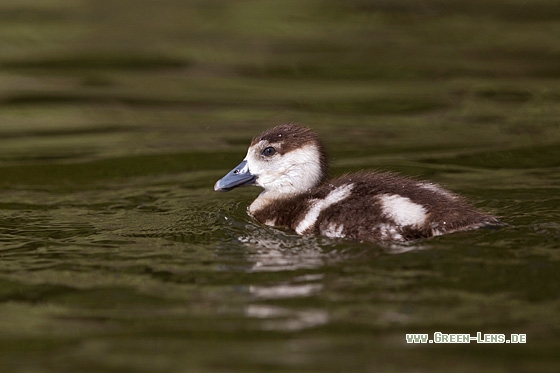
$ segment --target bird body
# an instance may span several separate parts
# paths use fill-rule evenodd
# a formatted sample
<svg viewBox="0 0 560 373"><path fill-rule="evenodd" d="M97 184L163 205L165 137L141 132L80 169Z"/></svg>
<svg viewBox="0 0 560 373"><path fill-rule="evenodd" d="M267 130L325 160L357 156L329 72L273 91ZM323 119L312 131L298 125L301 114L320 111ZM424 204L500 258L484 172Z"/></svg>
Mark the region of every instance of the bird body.
<svg viewBox="0 0 560 373"><path fill-rule="evenodd" d="M288 228L302 235L322 235L335 238L349 238L361 241L401 242L500 224L499 220L476 209L463 198L433 183L421 181L387 172L363 172L345 175L329 180L326 155L323 144L312 130L292 124L283 124L266 131L254 138L243 162L215 184L215 191L228 191L238 186L247 185L260 185L264 190L249 207L248 213L264 225Z"/></svg>

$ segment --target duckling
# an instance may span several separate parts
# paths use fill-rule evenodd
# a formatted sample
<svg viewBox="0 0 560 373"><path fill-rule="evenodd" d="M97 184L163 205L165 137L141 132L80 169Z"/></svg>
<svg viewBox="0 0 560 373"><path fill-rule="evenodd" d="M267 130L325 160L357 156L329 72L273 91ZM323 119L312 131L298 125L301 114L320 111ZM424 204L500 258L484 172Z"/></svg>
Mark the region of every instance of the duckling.
<svg viewBox="0 0 560 373"><path fill-rule="evenodd" d="M317 134L308 128L293 124L283 124L267 130L253 139L243 161L214 185L214 190L225 192L240 186L257 185L265 190L248 207L248 213L261 223L270 226L288 228L301 235L321 235L333 238L348 238L360 241L381 242L402 242L495 225L502 225L498 219L479 211L460 196L430 182L420 181L387 172L363 172L350 174L328 180L328 164L325 149Z"/></svg>

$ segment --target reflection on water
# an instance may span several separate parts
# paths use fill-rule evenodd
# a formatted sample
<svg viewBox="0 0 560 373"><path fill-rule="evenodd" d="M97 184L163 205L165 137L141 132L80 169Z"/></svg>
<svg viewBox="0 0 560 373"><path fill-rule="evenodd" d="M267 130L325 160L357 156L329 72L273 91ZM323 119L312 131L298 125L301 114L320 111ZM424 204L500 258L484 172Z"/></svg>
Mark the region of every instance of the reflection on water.
<svg viewBox="0 0 560 373"><path fill-rule="evenodd" d="M263 304L250 304L245 310L245 314L249 317L267 320L260 326L266 330L278 330L291 331L320 326L327 323L329 318L326 310L319 308L294 309ZM257 286L253 285L249 286L249 293L258 300L266 300L289 299L310 297L319 293L324 289L322 283L292 283L290 284L282 284L267 286ZM306 279L306 281L320 281L323 275L316 275ZM303 279L294 279L294 281L300 281Z"/></svg>
<svg viewBox="0 0 560 373"><path fill-rule="evenodd" d="M249 233L238 237L238 239L246 248L247 259L253 263L251 269L254 271L271 271L294 270L306 268L316 268L321 266L334 259L332 252L325 251L324 247L319 244L319 240L315 238L291 236L272 229L257 228L249 230Z"/></svg>
<svg viewBox="0 0 560 373"><path fill-rule="evenodd" d="M328 314L325 310L319 309L294 310L275 306L259 305L249 305L245 310L245 314L249 317L267 320L261 324L263 330L297 331L303 329L317 327L328 323L329 319Z"/></svg>
<svg viewBox="0 0 560 373"><path fill-rule="evenodd" d="M318 292L323 288L322 284L281 284L283 285L265 286L249 286L249 292L258 298L265 299L278 299L310 296Z"/></svg>
<svg viewBox="0 0 560 373"><path fill-rule="evenodd" d="M310 269L332 264L359 256L364 250L368 250L368 256L377 253L400 254L430 248L429 243L420 241L403 243L381 243L377 244L365 243L360 243L363 247L354 247L349 249L344 245L352 241L313 236L300 236L294 233L284 231L273 228L257 226L257 222L241 224L246 232L238 232L237 240L244 245L247 260L253 262L251 271L273 271L294 270L306 268Z"/></svg>

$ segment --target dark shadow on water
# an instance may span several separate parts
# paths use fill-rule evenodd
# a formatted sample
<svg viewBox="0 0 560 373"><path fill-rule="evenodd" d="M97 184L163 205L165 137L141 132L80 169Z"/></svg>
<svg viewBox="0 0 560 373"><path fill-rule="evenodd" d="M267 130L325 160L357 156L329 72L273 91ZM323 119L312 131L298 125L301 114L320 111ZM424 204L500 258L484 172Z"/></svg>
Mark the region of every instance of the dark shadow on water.
<svg viewBox="0 0 560 373"><path fill-rule="evenodd" d="M68 73L69 71L84 70L156 70L178 68L187 68L192 64L190 61L173 57L169 57L154 55L135 55L130 53L108 54L92 54L86 55L79 55L44 59L36 58L27 60L7 61L0 62L0 68L11 70L55 71L59 73Z"/></svg>

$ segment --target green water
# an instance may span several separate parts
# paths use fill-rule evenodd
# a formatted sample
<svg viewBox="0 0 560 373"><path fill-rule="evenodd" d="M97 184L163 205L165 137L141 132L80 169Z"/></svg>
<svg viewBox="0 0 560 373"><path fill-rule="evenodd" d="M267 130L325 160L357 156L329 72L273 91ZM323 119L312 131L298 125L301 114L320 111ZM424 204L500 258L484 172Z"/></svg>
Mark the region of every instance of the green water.
<svg viewBox="0 0 560 373"><path fill-rule="evenodd" d="M2 372L270 372L495 372L558 371L560 340L560 5L555 1L310 1L47 1L0 2L0 365ZM480 208L501 217L508 227L460 233L404 245L386 246L300 236L258 225L246 215L246 207L260 191L253 187L222 194L213 192L213 183L241 160L252 137L269 126L291 121L314 127L328 144L333 175L364 169L390 170L437 182L471 199ZM470 333L526 334L526 344L406 344L406 333Z"/></svg>

